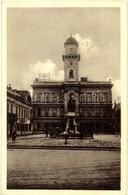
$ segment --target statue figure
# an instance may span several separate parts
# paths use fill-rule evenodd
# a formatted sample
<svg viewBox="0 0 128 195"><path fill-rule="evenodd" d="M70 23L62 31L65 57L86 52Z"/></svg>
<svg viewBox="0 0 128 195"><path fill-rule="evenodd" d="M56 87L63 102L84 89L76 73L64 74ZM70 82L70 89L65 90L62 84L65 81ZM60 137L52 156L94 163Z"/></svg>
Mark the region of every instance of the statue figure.
<svg viewBox="0 0 128 195"><path fill-rule="evenodd" d="M75 112L76 101L75 100L73 96L74 95L71 95L68 102L68 111L71 112Z"/></svg>

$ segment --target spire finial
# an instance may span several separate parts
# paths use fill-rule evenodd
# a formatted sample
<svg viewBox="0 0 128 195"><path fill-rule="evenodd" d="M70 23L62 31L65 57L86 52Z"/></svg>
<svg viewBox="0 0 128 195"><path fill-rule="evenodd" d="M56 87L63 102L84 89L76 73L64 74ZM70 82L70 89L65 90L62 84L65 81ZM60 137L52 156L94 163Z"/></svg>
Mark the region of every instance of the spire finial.
<svg viewBox="0 0 128 195"><path fill-rule="evenodd" d="M72 37L72 34L70 34L70 37Z"/></svg>

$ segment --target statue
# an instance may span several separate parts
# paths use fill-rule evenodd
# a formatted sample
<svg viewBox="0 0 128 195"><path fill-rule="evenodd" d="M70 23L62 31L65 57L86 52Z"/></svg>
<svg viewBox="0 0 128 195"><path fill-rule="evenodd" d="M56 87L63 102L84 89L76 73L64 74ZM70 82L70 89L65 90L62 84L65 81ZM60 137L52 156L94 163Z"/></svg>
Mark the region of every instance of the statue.
<svg viewBox="0 0 128 195"><path fill-rule="evenodd" d="M68 102L68 112L75 112L76 101L75 100L73 97L73 95L71 95Z"/></svg>

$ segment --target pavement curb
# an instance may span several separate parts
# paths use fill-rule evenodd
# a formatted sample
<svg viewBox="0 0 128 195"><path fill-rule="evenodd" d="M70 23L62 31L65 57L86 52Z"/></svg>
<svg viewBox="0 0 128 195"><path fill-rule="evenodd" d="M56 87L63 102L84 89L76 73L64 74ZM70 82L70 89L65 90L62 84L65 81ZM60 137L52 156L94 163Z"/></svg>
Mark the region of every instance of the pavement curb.
<svg viewBox="0 0 128 195"><path fill-rule="evenodd" d="M71 146L27 146L21 145L23 146L19 145L21 146L15 145L9 145L8 144L7 149L42 149L57 150L87 150L102 151L119 151L122 149L115 147L87 147Z"/></svg>

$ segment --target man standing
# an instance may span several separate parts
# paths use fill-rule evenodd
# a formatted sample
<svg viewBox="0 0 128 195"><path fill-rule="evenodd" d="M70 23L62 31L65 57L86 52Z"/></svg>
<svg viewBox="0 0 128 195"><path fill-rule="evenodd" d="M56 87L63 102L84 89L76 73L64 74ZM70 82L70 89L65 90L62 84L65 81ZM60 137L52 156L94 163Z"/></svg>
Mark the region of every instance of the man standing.
<svg viewBox="0 0 128 195"><path fill-rule="evenodd" d="M17 134L16 135L16 130L14 129L12 133L12 143L15 143L16 138Z"/></svg>

